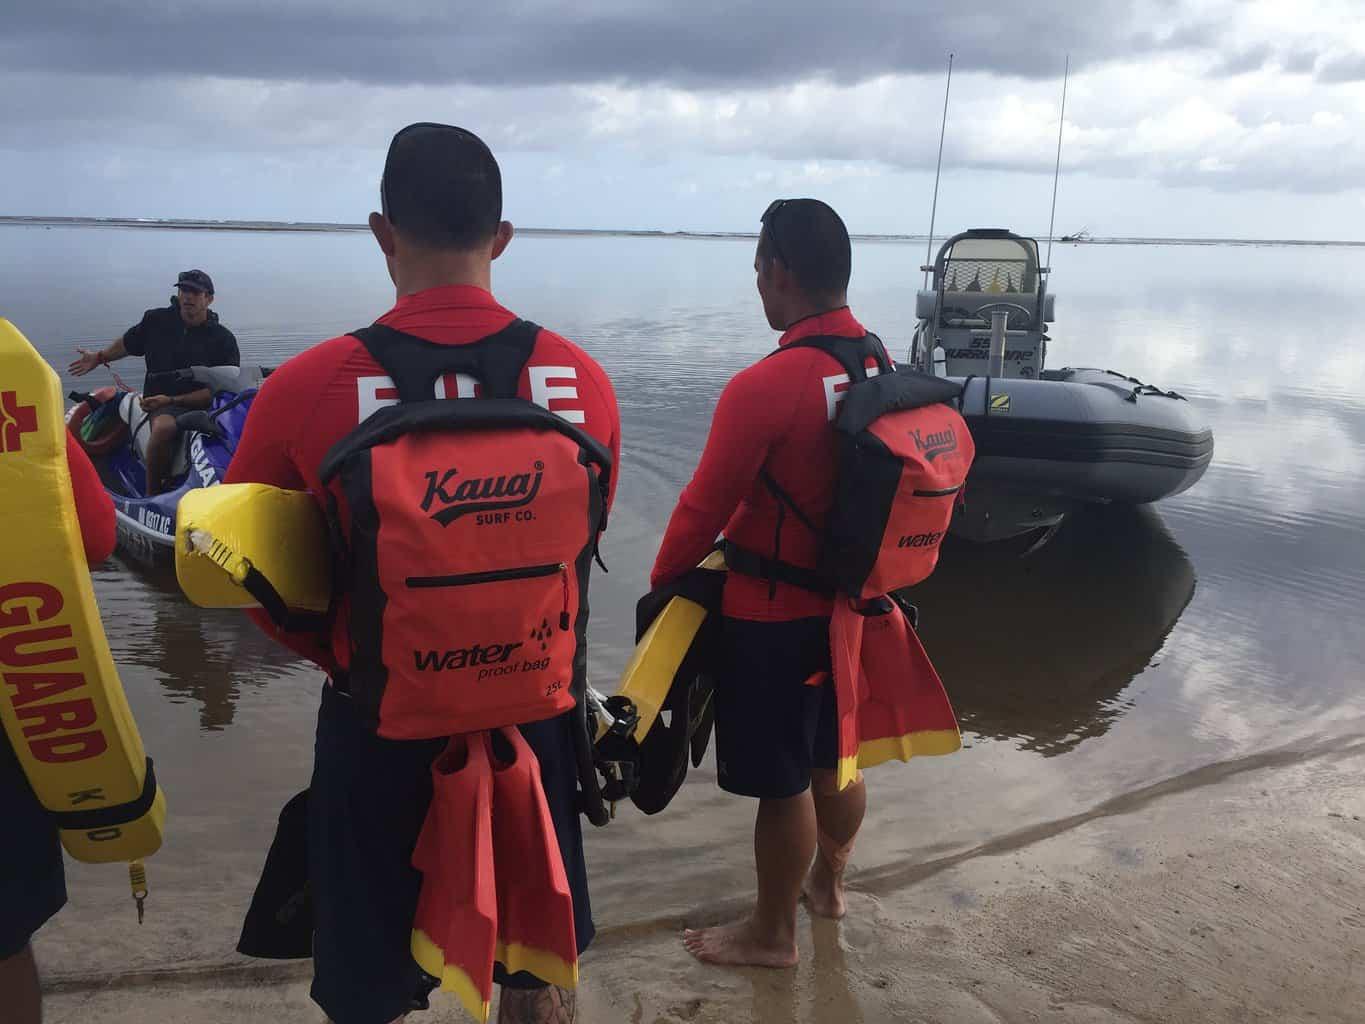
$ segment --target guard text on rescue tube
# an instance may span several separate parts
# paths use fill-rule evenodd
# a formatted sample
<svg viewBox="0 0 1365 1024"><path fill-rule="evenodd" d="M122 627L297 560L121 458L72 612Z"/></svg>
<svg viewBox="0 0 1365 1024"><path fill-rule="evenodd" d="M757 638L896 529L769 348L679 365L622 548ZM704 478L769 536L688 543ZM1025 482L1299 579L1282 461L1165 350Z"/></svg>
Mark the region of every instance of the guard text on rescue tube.
<svg viewBox="0 0 1365 1024"><path fill-rule="evenodd" d="M88 682L81 671L58 671L61 666L79 662L70 624L53 623L63 610L64 600L60 590L48 584L35 581L0 585L0 670L26 744L36 760L54 765L96 758L108 749L108 738L99 726L96 704L85 694ZM53 701L63 694L67 699Z"/></svg>

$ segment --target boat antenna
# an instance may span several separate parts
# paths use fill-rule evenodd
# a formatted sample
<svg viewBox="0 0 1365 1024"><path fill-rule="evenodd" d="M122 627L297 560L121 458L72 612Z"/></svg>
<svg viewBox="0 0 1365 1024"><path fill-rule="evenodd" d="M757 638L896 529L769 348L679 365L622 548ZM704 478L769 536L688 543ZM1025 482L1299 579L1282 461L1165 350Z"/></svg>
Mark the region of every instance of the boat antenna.
<svg viewBox="0 0 1365 1024"><path fill-rule="evenodd" d="M924 287L928 287L928 267L932 260L932 251L936 213L936 208L946 127L949 95L954 54L950 52L948 60L947 80L945 86L945 95L941 129L932 206L924 272Z"/></svg>
<svg viewBox="0 0 1365 1024"><path fill-rule="evenodd" d="M1047 266L1050 272L1051 258L1055 220L1055 212L1059 178L1065 111L1067 84L1069 73L1069 53L1066 58L1059 124L1058 139L1051 212L1048 235L1048 241Z"/></svg>

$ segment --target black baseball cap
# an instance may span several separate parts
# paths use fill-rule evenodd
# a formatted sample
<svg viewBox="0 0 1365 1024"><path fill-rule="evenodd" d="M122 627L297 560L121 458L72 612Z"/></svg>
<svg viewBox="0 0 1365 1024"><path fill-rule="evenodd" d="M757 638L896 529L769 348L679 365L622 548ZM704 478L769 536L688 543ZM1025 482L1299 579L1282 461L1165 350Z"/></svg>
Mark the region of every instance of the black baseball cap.
<svg viewBox="0 0 1365 1024"><path fill-rule="evenodd" d="M500 168L490 149L476 134L458 126L421 121L407 126L392 136L380 183L381 210L390 223L411 237L436 246L464 248L494 236L502 216L502 185Z"/></svg>
<svg viewBox="0 0 1365 1024"><path fill-rule="evenodd" d="M179 273L175 287L204 292L210 295L214 295L214 287L211 279L207 273L197 268Z"/></svg>

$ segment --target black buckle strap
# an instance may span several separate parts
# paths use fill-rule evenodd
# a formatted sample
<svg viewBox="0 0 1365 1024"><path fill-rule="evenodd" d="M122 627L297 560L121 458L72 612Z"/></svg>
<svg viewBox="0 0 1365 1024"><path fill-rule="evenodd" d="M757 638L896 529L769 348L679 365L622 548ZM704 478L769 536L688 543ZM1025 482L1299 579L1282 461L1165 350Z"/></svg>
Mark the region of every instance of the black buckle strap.
<svg viewBox="0 0 1365 1024"><path fill-rule="evenodd" d="M814 523L812 519L806 515L791 497L765 469L760 470L759 477L776 499L778 508L774 537L773 557L765 562L773 566L787 565L781 559L781 541L786 512L789 508L799 521L804 525L819 539L824 540L824 531ZM769 600L775 599L778 576L766 574L769 584Z"/></svg>
<svg viewBox="0 0 1365 1024"><path fill-rule="evenodd" d="M257 569L250 567L246 573L242 583L243 588L256 600L280 629L286 632L322 632L330 626L331 617L325 613L297 611L289 608L273 584Z"/></svg>
<svg viewBox="0 0 1365 1024"><path fill-rule="evenodd" d="M919 626L919 614L917 606L913 604L902 593L894 591L886 596L898 607L905 616L911 627L917 631Z"/></svg>
<svg viewBox="0 0 1365 1024"><path fill-rule="evenodd" d="M638 709L632 701L620 695L613 695L604 701L605 711L612 716L613 722L604 736L594 743L594 763L606 782L600 787L603 800L612 804L629 798L635 791L639 783L640 761L639 747L634 738L639 719Z"/></svg>
<svg viewBox="0 0 1365 1024"><path fill-rule="evenodd" d="M571 722L573 754L578 780L578 803L580 812L596 827L603 827L609 823L611 814L606 805L601 781L598 777L592 731L592 720L589 715L586 695L579 694L575 708L570 712Z"/></svg>
<svg viewBox="0 0 1365 1024"><path fill-rule="evenodd" d="M833 597L836 593L836 587L817 571L763 556L751 550L737 545L727 540L724 544L724 549L727 568L744 575L766 580L786 583L819 595Z"/></svg>
<svg viewBox="0 0 1365 1024"><path fill-rule="evenodd" d="M147 757L142 791L136 799L126 803L86 810L53 811L48 813L59 829L73 831L90 831L117 827L136 821L144 815L154 803L158 788L151 757Z"/></svg>

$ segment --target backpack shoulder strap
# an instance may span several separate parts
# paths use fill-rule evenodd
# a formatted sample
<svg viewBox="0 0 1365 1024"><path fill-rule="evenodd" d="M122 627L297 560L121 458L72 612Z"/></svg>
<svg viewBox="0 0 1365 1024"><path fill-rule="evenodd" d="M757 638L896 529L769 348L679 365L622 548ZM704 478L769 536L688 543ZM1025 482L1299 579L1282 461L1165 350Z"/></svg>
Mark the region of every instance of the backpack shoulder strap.
<svg viewBox="0 0 1365 1024"><path fill-rule="evenodd" d="M800 339L770 354L774 355L797 348L815 348L834 358L849 376L850 382L855 383L867 380L866 359L871 354L883 375L894 369L881 341L876 335L869 332L858 338L828 335L814 335ZM765 466L759 473L760 480L778 502L779 510L790 509L799 521L818 536L822 530L776 481ZM781 523L779 519L778 531L780 536Z"/></svg>
<svg viewBox="0 0 1365 1024"><path fill-rule="evenodd" d="M799 521L818 536L822 532L820 527L800 508L792 497L778 483L765 466L759 471L759 479L775 498L779 505L790 509Z"/></svg>
<svg viewBox="0 0 1365 1024"><path fill-rule="evenodd" d="M439 344L377 323L351 332L394 382L401 402L427 401L433 399L436 381L447 374L456 373L474 377L482 384L484 398L516 398L520 376L533 350L541 327L528 321L515 319L500 331L471 343L452 345Z"/></svg>
<svg viewBox="0 0 1365 1024"><path fill-rule="evenodd" d="M844 369L853 383L867 379L866 362L868 356L873 356L881 374L892 372L894 368L879 337L869 332L860 338L855 338L827 335L816 335L800 339L776 351L780 352L798 348L815 348L834 358Z"/></svg>

